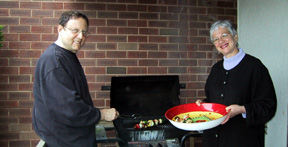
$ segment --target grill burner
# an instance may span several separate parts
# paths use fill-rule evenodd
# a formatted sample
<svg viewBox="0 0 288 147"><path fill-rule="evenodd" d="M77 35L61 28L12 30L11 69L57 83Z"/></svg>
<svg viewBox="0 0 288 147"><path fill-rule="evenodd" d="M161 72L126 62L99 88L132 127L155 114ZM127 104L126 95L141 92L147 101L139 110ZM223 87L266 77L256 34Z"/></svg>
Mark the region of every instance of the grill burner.
<svg viewBox="0 0 288 147"><path fill-rule="evenodd" d="M180 94L179 80L179 76L130 76L126 77L112 77L111 84L111 90L110 94L111 100L111 106L117 109L120 113L120 117L113 122L115 127L117 131L117 136L128 143L124 146L139 145L144 147L145 145L152 146L158 145L167 146L167 140L174 139L173 143L169 142L168 144L172 144L177 146L177 141L174 141L179 139L187 133L186 131L180 130L173 126L165 117L165 112L172 107L180 104L179 94ZM134 129L134 125L139 123L142 120L149 120L158 119L161 118L165 121L158 126L150 127L143 129Z"/></svg>

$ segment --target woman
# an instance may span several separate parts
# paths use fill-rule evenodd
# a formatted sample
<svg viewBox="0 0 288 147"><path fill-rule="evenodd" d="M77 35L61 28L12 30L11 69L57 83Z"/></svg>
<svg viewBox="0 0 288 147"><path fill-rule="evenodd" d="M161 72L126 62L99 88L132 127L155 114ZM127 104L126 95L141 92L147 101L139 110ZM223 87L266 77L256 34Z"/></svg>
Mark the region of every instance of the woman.
<svg viewBox="0 0 288 147"><path fill-rule="evenodd" d="M210 39L218 51L223 54L224 58L213 66L207 80L205 87L206 99L202 100L197 100L196 103L200 106L202 102L217 103L224 104L228 113L227 117L222 124L217 127L203 131L203 146L208 147L264 147L265 124L275 115L276 107L276 96L273 84L267 68L262 64L260 60L248 54L245 54L241 48L238 48L238 36L236 31L233 27L231 22L227 20L220 20L213 24L210 29Z"/></svg>

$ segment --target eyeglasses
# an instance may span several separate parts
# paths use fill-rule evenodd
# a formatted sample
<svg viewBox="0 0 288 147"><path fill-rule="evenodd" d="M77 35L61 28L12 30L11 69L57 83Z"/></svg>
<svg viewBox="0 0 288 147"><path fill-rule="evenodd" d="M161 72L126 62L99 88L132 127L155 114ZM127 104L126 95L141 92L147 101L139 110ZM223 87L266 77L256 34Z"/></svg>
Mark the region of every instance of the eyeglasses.
<svg viewBox="0 0 288 147"><path fill-rule="evenodd" d="M75 33L75 35L80 33L81 32L82 32L83 35L87 37L88 36L91 34L87 31L81 31L79 29L72 29L65 27L63 27L69 29L74 35Z"/></svg>
<svg viewBox="0 0 288 147"><path fill-rule="evenodd" d="M221 39L226 39L229 35L229 33L224 33L220 35L220 37L221 38L216 38L210 41L213 43L220 41L218 40Z"/></svg>

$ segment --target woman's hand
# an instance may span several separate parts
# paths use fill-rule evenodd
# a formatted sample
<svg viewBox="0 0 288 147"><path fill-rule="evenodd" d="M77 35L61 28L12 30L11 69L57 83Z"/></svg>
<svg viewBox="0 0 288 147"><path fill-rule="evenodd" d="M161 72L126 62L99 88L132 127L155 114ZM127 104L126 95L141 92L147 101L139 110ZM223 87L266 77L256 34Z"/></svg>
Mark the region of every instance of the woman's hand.
<svg viewBox="0 0 288 147"><path fill-rule="evenodd" d="M195 102L198 106L201 106L201 103L203 103L203 101L199 99Z"/></svg>
<svg viewBox="0 0 288 147"><path fill-rule="evenodd" d="M100 110L101 114L101 120L110 121L112 121L116 119L117 117L118 119L119 113L115 108L110 108L108 109L102 109Z"/></svg>
<svg viewBox="0 0 288 147"><path fill-rule="evenodd" d="M239 106L241 105L232 104L234 105L231 105L227 107L226 106L226 110L228 113L226 119L220 124L224 124L231 118L232 118L237 115L242 113L246 113L246 110L244 106Z"/></svg>

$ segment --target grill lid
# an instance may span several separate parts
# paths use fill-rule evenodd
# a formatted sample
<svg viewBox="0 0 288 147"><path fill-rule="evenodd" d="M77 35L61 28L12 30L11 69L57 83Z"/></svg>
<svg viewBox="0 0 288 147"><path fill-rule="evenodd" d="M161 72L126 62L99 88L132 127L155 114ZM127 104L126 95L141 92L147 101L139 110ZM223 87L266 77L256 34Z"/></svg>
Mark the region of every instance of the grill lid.
<svg viewBox="0 0 288 147"><path fill-rule="evenodd" d="M133 117L134 116L160 116L165 115L166 111L174 106L179 105L180 102L179 97L180 92L179 81L179 76L173 75L168 75L166 76L130 76L116 77L112 77L111 82L111 89L110 93L111 103L111 107L114 107L119 112L121 116Z"/></svg>

